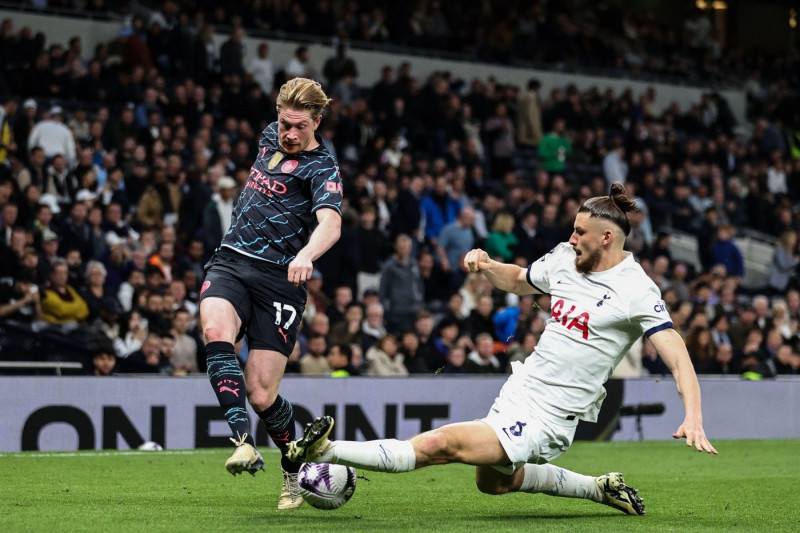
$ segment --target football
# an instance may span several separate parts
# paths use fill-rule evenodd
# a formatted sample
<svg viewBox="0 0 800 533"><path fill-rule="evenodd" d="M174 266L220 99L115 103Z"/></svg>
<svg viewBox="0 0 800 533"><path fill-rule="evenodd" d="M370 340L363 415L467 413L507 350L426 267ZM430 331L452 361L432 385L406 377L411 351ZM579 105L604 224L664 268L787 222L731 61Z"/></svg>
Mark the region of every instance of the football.
<svg viewBox="0 0 800 533"><path fill-rule="evenodd" d="M354 468L342 465L322 463L304 463L301 467L298 474L298 482L300 493L306 502L317 509L330 510L342 507L353 495L356 485L356 472Z"/></svg>

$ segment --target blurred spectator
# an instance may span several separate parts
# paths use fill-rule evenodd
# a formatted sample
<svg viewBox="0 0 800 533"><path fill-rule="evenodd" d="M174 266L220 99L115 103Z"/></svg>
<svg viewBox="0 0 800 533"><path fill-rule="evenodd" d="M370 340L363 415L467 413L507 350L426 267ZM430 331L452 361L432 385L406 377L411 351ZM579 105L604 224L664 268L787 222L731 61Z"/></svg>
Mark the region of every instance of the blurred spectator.
<svg viewBox="0 0 800 533"><path fill-rule="evenodd" d="M542 113L539 92L541 85L538 80L533 79L528 82L526 91L522 96L520 100L517 116L517 142L520 146L532 148L537 148L543 136L542 125Z"/></svg>
<svg viewBox="0 0 800 533"><path fill-rule="evenodd" d="M436 372L445 374L446 375L453 375L468 374L467 364L467 356L465 348L460 346L454 346L449 352L446 360L446 364L442 367L437 368Z"/></svg>
<svg viewBox="0 0 800 533"><path fill-rule="evenodd" d="M510 373L512 370L511 364L515 361L520 362L524 362L533 352L538 341L536 334L531 331L525 331L522 334L520 339L515 338L506 351L506 355L509 363L508 370Z"/></svg>
<svg viewBox="0 0 800 533"><path fill-rule="evenodd" d="M16 178L18 185L22 188L32 185L39 187L40 192L44 191L47 187L46 158L44 151L41 147L35 147L30 154L27 165L21 169Z"/></svg>
<svg viewBox="0 0 800 533"><path fill-rule="evenodd" d="M158 246L157 251L148 258L147 263L148 267L154 267L160 270L163 276L163 283L169 285L173 280L173 276L175 256L174 250L175 246L173 242L166 241L162 240Z"/></svg>
<svg viewBox="0 0 800 533"><path fill-rule="evenodd" d="M305 283L308 291L308 301L304 317L311 317L316 313L324 313L331 303L330 298L324 293L322 289L324 281L322 273L316 267L312 272L311 278Z"/></svg>
<svg viewBox="0 0 800 533"><path fill-rule="evenodd" d="M404 376L408 375L408 370L404 364L404 355L399 350L397 338L391 334L387 334L378 339L376 343L366 351L366 360L368 364L366 375L373 376Z"/></svg>
<svg viewBox="0 0 800 533"><path fill-rule="evenodd" d="M413 331L404 331L400 337L400 345L399 350L404 357L403 362L409 374L417 374L429 372L426 364L420 353L419 348L420 344L419 339Z"/></svg>
<svg viewBox="0 0 800 533"><path fill-rule="evenodd" d="M43 320L55 324L77 324L84 323L89 314L88 306L76 289L67 284L68 276L68 266L66 260L60 258L53 261L52 268L49 276L49 280L45 285L43 293L42 306Z"/></svg>
<svg viewBox="0 0 800 533"><path fill-rule="evenodd" d="M379 294L381 303L387 316L386 327L388 331L396 334L412 328L417 310L424 305L423 283L418 265L411 255L412 247L412 242L409 236L402 234L395 238L395 254L384 263L381 270Z"/></svg>
<svg viewBox="0 0 800 533"><path fill-rule="evenodd" d="M13 277L12 284L0 283L0 320L13 320L18 322L29 323L43 319L39 288L33 281L31 275L19 274Z"/></svg>
<svg viewBox="0 0 800 533"><path fill-rule="evenodd" d="M781 235L775 248L771 260L768 282L768 286L773 294L782 294L789 288L790 282L796 277L798 264L799 262L797 252L797 233L793 231L785 231Z"/></svg>
<svg viewBox="0 0 800 533"><path fill-rule="evenodd" d="M496 333L493 318L494 305L492 297L488 294L484 294L478 298L477 305L470 313L464 322L464 333L468 335L474 340L480 334L485 333L490 335L493 339L496 338Z"/></svg>
<svg viewBox="0 0 800 533"><path fill-rule="evenodd" d="M450 281L450 287L454 289L461 286L466 278L466 272L463 264L463 256L475 246L475 236L474 232L475 212L472 207L462 207L454 221L445 225L440 232L436 247L437 257L445 273L449 273Z"/></svg>
<svg viewBox="0 0 800 533"><path fill-rule="evenodd" d="M724 265L728 275L735 276L741 279L744 275L744 262L742 254L738 247L732 240L736 230L735 227L729 224L723 224L718 227L716 241L712 247L711 254L711 261L713 265Z"/></svg>
<svg viewBox="0 0 800 533"><path fill-rule="evenodd" d="M232 75L236 75L240 77L244 74L243 60L244 58L244 46L242 40L245 34L243 28L237 27L231 33L229 39L222 44L220 50L220 68L223 79L229 82Z"/></svg>
<svg viewBox="0 0 800 533"><path fill-rule="evenodd" d="M309 337L307 351L300 359L300 367L302 375L326 375L330 374L331 370L330 366L326 358L327 348L327 343L325 337L319 334L316 334Z"/></svg>
<svg viewBox="0 0 800 533"><path fill-rule="evenodd" d="M37 123L30 132L27 142L28 151L36 147L41 147L49 160L57 155L61 155L65 159L67 166L71 168L76 163L76 149L73 134L64 123L64 110L59 106L52 106L46 118Z"/></svg>
<svg viewBox="0 0 800 533"><path fill-rule="evenodd" d="M353 78L358 78L358 71L355 62L346 55L347 48L344 43L339 43L336 47L336 51L335 55L328 59L323 66L323 73L327 81L327 86L329 89L334 87L337 82L346 76Z"/></svg>
<svg viewBox="0 0 800 533"><path fill-rule="evenodd" d="M389 241L385 232L376 225L377 214L374 206L366 206L359 215L360 223L357 232L359 247L360 267L357 278L357 294L362 294L368 288L377 289L380 285L380 275L381 265L387 257L389 250Z"/></svg>
<svg viewBox="0 0 800 533"><path fill-rule="evenodd" d="M686 338L686 345L695 369L699 373L705 373L708 366L712 364L715 358L716 352L711 336L710 332L707 328L700 326L695 326L690 330L689 334Z"/></svg>
<svg viewBox="0 0 800 533"><path fill-rule="evenodd" d="M561 118L557 118L553 123L551 131L544 136L539 146L539 155L542 161L542 168L550 173L559 173L564 171L567 160L572 153L572 145L570 139L565 136L565 121Z"/></svg>
<svg viewBox="0 0 800 533"><path fill-rule="evenodd" d="M186 309L181 307L176 310L172 319L172 327L169 332L174 340L174 346L171 361L175 374L199 373L199 370L197 357L198 347L197 341L188 334L192 323L192 314Z"/></svg>
<svg viewBox="0 0 800 533"><path fill-rule="evenodd" d="M778 348L775 357L775 370L776 374L785 375L783 374L796 375L800 374L800 356L794 351L790 345L784 344Z"/></svg>
<svg viewBox="0 0 800 533"><path fill-rule="evenodd" d="M437 243L439 235L445 225L455 221L462 207L460 203L449 194L447 177L442 175L435 178L433 188L424 195L420 203L420 208L423 214L425 222L425 238L433 243Z"/></svg>
<svg viewBox="0 0 800 533"><path fill-rule="evenodd" d="M125 358L140 349L149 331L147 320L142 317L141 313L137 310L133 310L122 317L119 337L114 342L114 348L119 358Z"/></svg>
<svg viewBox="0 0 800 533"><path fill-rule="evenodd" d="M4 278L13 276L19 272L22 265L22 261L25 253L26 231L22 228L18 227L10 228L2 228L3 232L3 236L0 240L0 277ZM12 204L8 204L3 210L16 212L16 206ZM8 236L6 241L5 235Z"/></svg>
<svg viewBox="0 0 800 533"><path fill-rule="evenodd" d="M26 98L22 104L22 112L14 119L13 128L13 137L17 145L17 151L23 160L27 160L28 154L32 152L32 148L28 144L28 140L31 131L36 124L36 117L38 109L38 104L34 98Z"/></svg>
<svg viewBox="0 0 800 533"><path fill-rule="evenodd" d="M476 336L475 343L475 349L469 353L465 365L467 373L474 374L495 374L502 373L504 370L498 358L493 354L494 340L490 334L486 333L482 333Z"/></svg>
<svg viewBox="0 0 800 533"><path fill-rule="evenodd" d="M294 55L283 69L287 80L298 77L316 79L315 71L310 61L310 52L307 46L299 46L296 50Z"/></svg>
<svg viewBox="0 0 800 533"><path fill-rule="evenodd" d="M8 159L9 151L16 152L17 147L13 137L13 130L10 121L10 117L16 114L18 101L15 96L5 95L0 102L3 105L0 105L0 167L8 167L9 163Z"/></svg>
<svg viewBox="0 0 800 533"><path fill-rule="evenodd" d="M120 339L121 330L120 323L120 318L123 314L123 310L117 299L112 296L105 297L101 304L96 318L89 324L88 335L88 343L98 345L108 345L113 351L116 344Z"/></svg>
<svg viewBox="0 0 800 533"><path fill-rule="evenodd" d="M494 113L486 121L483 128L488 140L487 144L490 160L491 176L496 180L502 179L512 168L512 159L515 152L515 131L514 124L509 114L508 107L503 103L499 103L495 106Z"/></svg>
<svg viewBox="0 0 800 533"><path fill-rule="evenodd" d="M381 338L388 333L384 321L385 315L383 305L379 303L373 303L366 306L365 313L365 317L362 323L362 331L363 333L361 346L365 352Z"/></svg>
<svg viewBox="0 0 800 533"><path fill-rule="evenodd" d="M92 260L86 263L85 276L86 283L80 290L80 295L87 304L89 312L86 321L91 322L100 316L100 312L108 295L106 293L105 285L107 274L106 268L101 262Z"/></svg>
<svg viewBox="0 0 800 533"><path fill-rule="evenodd" d="M85 202L75 201L70 208L69 214L59 232L62 238L59 247L59 254L66 257L68 251L73 250L77 250L80 254L81 258L92 258L94 251L92 245L93 241L92 230L87 220L88 214L88 209Z"/></svg>
<svg viewBox="0 0 800 533"><path fill-rule="evenodd" d="M419 255L418 262L419 272L423 287L424 301L424 307L434 312L438 312L443 309L453 291L450 281L450 277L435 260L432 252L428 251L422 251ZM414 312L415 316L417 311L415 308Z"/></svg>
<svg viewBox="0 0 800 533"><path fill-rule="evenodd" d="M356 301L351 301L346 306L343 319L339 321L330 328L330 339L332 343L341 344L361 344L363 340L363 333L361 328L364 315L362 304Z"/></svg>
<svg viewBox="0 0 800 533"><path fill-rule="evenodd" d="M418 241L422 236L420 232L422 220L422 207L424 187L424 181L422 177L416 175L404 181L398 194L391 216L390 231L393 237L401 233L411 236L413 240ZM433 205L428 205L427 209L432 209ZM437 197L441 200L443 197Z"/></svg>
<svg viewBox="0 0 800 533"><path fill-rule="evenodd" d="M604 175L609 186L615 182L626 183L628 174L628 165L624 158L625 156L625 150L623 142L620 138L613 139L611 148L604 157L602 165Z"/></svg>
<svg viewBox="0 0 800 533"><path fill-rule="evenodd" d="M154 332L150 331L146 336L142 342L141 348L128 355L123 361L125 363L120 365L120 372L141 373L161 373L161 336Z"/></svg>
<svg viewBox="0 0 800 533"><path fill-rule="evenodd" d="M112 350L104 349L99 349L94 352L92 360L93 367L92 371L92 375L97 376L109 376L115 374L115 369L117 362L116 354Z"/></svg>
<svg viewBox="0 0 800 533"><path fill-rule="evenodd" d="M333 344L328 352L327 359L329 365L331 369L331 377L348 377L361 375L360 370L351 363L352 355L352 350L349 344Z"/></svg>
<svg viewBox="0 0 800 533"><path fill-rule="evenodd" d="M257 49L256 57L252 58L248 65L247 72L252 76L254 81L258 83L265 95L269 95L273 92L275 73L271 59L269 57L269 45L266 43L260 43Z"/></svg>
<svg viewBox="0 0 800 533"><path fill-rule="evenodd" d="M490 257L501 260L508 263L512 262L514 258L514 251L519 243L516 236L513 231L515 224L514 216L509 213L504 212L497 215L492 225L492 229L487 238L484 246Z"/></svg>

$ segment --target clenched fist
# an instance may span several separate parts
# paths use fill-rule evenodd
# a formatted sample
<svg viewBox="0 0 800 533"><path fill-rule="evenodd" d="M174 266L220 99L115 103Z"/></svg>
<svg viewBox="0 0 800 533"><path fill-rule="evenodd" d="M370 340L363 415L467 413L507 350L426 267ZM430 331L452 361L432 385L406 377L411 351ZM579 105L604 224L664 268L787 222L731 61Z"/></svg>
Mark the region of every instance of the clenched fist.
<svg viewBox="0 0 800 533"><path fill-rule="evenodd" d="M473 249L464 256L464 265L469 272L479 272L489 267L490 263L490 257L486 251L479 249Z"/></svg>

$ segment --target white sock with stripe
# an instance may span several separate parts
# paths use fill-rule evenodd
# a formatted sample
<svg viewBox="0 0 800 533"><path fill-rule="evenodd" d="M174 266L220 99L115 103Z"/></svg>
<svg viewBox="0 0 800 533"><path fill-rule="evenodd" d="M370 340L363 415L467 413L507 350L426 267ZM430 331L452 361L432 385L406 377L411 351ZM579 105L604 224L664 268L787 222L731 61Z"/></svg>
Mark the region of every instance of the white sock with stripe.
<svg viewBox="0 0 800 533"><path fill-rule="evenodd" d="M554 496L588 499L597 502L602 502L602 494L595 481L595 477L580 474L549 464L541 465L528 464L524 465L524 477L519 490L523 492L534 493L542 493Z"/></svg>
<svg viewBox="0 0 800 533"><path fill-rule="evenodd" d="M386 472L406 472L414 470L416 461L415 451L410 441L403 441L395 439L385 439L364 442L348 441L332 441L332 445L322 454L313 461L342 464L373 471Z"/></svg>

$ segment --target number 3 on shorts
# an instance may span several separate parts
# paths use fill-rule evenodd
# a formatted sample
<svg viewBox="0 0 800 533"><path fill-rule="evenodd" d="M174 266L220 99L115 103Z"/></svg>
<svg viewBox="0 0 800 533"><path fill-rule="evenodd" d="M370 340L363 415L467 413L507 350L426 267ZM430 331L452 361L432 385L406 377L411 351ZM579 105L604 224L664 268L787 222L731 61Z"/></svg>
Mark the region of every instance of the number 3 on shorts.
<svg viewBox="0 0 800 533"><path fill-rule="evenodd" d="M289 316L288 318L282 327L285 329L288 329L295 319L297 314L297 313L293 306L276 301L274 301L273 304L276 310L275 325L281 325L282 317L284 310Z"/></svg>

